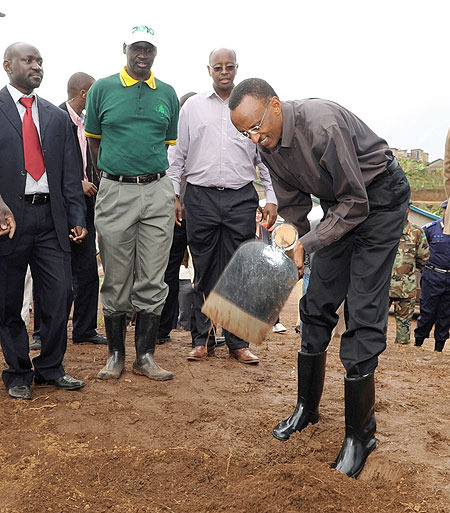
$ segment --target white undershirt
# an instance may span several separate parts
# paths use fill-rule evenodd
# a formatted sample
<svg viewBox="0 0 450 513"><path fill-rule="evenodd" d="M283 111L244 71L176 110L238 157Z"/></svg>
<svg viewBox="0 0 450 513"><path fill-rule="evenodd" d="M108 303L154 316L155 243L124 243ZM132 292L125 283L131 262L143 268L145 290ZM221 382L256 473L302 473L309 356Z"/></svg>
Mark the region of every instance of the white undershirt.
<svg viewBox="0 0 450 513"><path fill-rule="evenodd" d="M33 93L29 95L25 95L10 84L7 84L7 88L16 106L22 122L26 111L26 108L18 101L23 97L36 97L32 105L32 116L40 138L39 112L38 111L38 97ZM49 190L46 171L37 182L32 177L28 172L27 175L25 189L25 194L44 193L49 193Z"/></svg>

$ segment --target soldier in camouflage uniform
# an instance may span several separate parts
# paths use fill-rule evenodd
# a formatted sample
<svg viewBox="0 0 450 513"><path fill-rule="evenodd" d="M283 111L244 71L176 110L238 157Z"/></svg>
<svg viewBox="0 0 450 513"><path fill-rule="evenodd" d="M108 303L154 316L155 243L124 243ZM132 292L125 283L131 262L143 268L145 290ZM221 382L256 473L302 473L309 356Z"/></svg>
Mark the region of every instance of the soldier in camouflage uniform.
<svg viewBox="0 0 450 513"><path fill-rule="evenodd" d="M410 331L411 321L414 311L417 287L416 278L416 270L423 269L430 253L428 242L423 230L419 227L410 223L406 217L405 224L398 248L393 268L390 289L390 303L394 302L394 310L396 322L396 336L395 343L404 344L410 344ZM410 213L408 208L407 215Z"/></svg>

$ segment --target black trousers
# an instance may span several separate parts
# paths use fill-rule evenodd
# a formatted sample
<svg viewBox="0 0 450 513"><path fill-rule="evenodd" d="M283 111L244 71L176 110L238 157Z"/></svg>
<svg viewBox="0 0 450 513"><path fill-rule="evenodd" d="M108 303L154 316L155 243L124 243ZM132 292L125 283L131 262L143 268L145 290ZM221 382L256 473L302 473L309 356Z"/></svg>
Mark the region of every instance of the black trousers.
<svg viewBox="0 0 450 513"><path fill-rule="evenodd" d="M58 241L49 204L35 205L26 202L23 222L20 232L14 235L18 238L14 252L7 257L0 257L1 278L0 290L6 294L6 302L0 317L0 339L5 360L9 368L3 371L2 378L7 388L17 385L28 385L32 383L34 373L45 379L55 379L66 374L62 365L67 343L67 324L72 298L70 253L62 251ZM29 356L29 341L25 325L21 317L21 311L23 300L24 282L28 264L30 265L35 288L40 303L42 351L31 362Z"/></svg>
<svg viewBox="0 0 450 513"><path fill-rule="evenodd" d="M340 356L348 376L360 376L374 371L378 363L378 356L386 347L385 327L387 320L389 305L389 290L392 268L403 227L410 193L409 184L399 165L389 176L373 183L367 189L370 211L368 218L339 240L332 244L317 251L314 255L310 280L307 292L300 302L301 318L303 322L302 339L302 350L309 353L323 352L328 346L332 331L338 320L336 312L343 300L347 297L348 317L347 329L341 340ZM321 201L325 214L331 205Z"/></svg>
<svg viewBox="0 0 450 513"><path fill-rule="evenodd" d="M81 244L72 244L71 262L72 266L73 304L74 305L72 339L78 341L96 336L99 289L99 284L98 267L96 255L96 233L94 223L94 208L92 202L87 207L87 218L86 216L88 234Z"/></svg>
<svg viewBox="0 0 450 513"><path fill-rule="evenodd" d="M192 283L190 279L183 279L179 281L179 293L178 297L179 311L179 319L177 319L177 329L183 329L187 331L191 331L191 322L193 303L193 294Z"/></svg>
<svg viewBox="0 0 450 513"><path fill-rule="evenodd" d="M187 246L186 221L183 219L181 226L175 224L172 245L170 251L169 261L165 272L164 281L169 287L167 297L161 315L160 324L158 334L158 338L163 338L168 336L175 324L178 317L179 271Z"/></svg>
<svg viewBox="0 0 450 513"><path fill-rule="evenodd" d="M81 244L71 244L72 285L73 293L73 320L72 339L78 341L91 338L96 335L99 292L99 284L98 267L96 255L96 233L94 223L94 209L92 201L86 201L87 207L86 225L88 234ZM33 338L40 339L40 307L38 297L35 293L35 286L33 286L34 306L34 327Z"/></svg>
<svg viewBox="0 0 450 513"><path fill-rule="evenodd" d="M215 285L220 275L240 244L255 237L256 227L255 215L258 204L258 196L252 182L237 190L230 189L218 190L217 188L196 186L188 183L184 200L187 223L187 238L193 261L195 271L194 290L194 306L195 326L190 326L194 345L214 344L214 336L209 319L200 312L203 302ZM224 329L225 340L230 349L236 349L248 347L248 343Z"/></svg>
<svg viewBox="0 0 450 513"><path fill-rule="evenodd" d="M433 325L435 325L434 334L435 341L438 348L443 348L447 339L449 338L450 320L450 274L440 273L432 269L423 268L421 275L420 314L417 320L417 326L414 333L416 341L421 343L430 336Z"/></svg>

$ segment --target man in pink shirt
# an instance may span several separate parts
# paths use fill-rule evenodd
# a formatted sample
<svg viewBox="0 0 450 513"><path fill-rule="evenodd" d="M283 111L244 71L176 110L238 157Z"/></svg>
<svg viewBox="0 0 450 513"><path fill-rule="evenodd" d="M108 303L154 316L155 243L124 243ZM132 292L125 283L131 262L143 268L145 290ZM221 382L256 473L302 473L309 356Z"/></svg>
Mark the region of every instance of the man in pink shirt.
<svg viewBox="0 0 450 513"><path fill-rule="evenodd" d="M77 72L70 77L67 85L68 101L59 106L68 113L77 143L78 159L80 174L87 210L86 218L88 234L83 244L72 247L72 272L74 299L73 326L72 339L75 344L89 343L94 344L106 344L106 338L96 332L99 289L98 267L96 256L96 233L94 225L94 213L95 197L97 193L98 178L93 170L84 129L84 111L88 92L95 79L91 76L82 72Z"/></svg>
<svg viewBox="0 0 450 513"><path fill-rule="evenodd" d="M264 211L269 227L274 224L277 214L277 202L267 167L263 164L255 146L241 137L231 122L228 100L234 87L234 79L237 71L236 54L232 49L220 48L210 53L208 72L213 81L212 88L206 93L200 93L188 99L180 113L177 144L169 151L170 168L167 173L173 180L175 192L179 198L181 177L185 177L187 183L184 203L186 216L188 245L192 255L195 270L194 299L195 326L191 327L191 331L194 348L187 357L191 361L202 360L214 353L215 339L210 321L200 312L203 302L216 283L225 266L241 243L254 238L256 229L255 212L258 205L258 196L252 182L257 178L256 166L265 188L267 202ZM245 364L256 364L260 361L250 350L247 342L224 330L225 338L230 356ZM181 223L182 213L181 203L177 198L175 209L176 221Z"/></svg>

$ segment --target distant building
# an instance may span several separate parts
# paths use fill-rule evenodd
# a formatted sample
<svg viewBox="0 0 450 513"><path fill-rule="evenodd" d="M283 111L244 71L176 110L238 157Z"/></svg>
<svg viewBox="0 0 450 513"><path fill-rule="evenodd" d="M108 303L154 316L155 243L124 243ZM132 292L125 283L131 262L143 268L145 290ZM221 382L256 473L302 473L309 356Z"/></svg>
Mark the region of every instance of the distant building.
<svg viewBox="0 0 450 513"><path fill-rule="evenodd" d="M403 150L396 148L390 148L394 155L397 159L401 158L405 158L405 159L409 158L409 155L407 150Z"/></svg>
<svg viewBox="0 0 450 513"><path fill-rule="evenodd" d="M429 158L429 154L420 149L411 149L409 158L412 160L420 161L421 162L428 163Z"/></svg>
<svg viewBox="0 0 450 513"><path fill-rule="evenodd" d="M444 160L440 158L433 161L428 165L428 169L432 171L434 171L438 169L442 169L444 164Z"/></svg>
<svg viewBox="0 0 450 513"><path fill-rule="evenodd" d="M428 163L429 154L425 152L421 149L412 149L409 151L396 148L390 148L396 158L404 158L412 160L419 161L424 163Z"/></svg>

